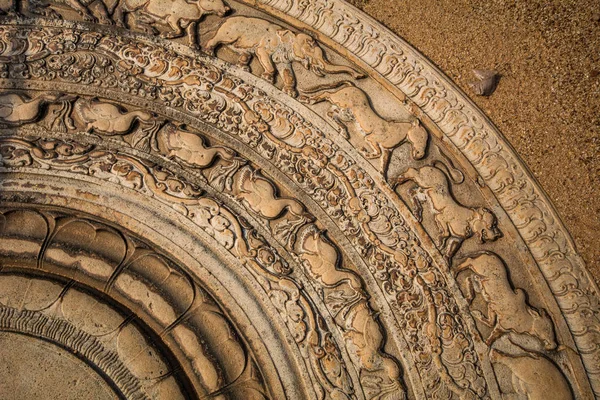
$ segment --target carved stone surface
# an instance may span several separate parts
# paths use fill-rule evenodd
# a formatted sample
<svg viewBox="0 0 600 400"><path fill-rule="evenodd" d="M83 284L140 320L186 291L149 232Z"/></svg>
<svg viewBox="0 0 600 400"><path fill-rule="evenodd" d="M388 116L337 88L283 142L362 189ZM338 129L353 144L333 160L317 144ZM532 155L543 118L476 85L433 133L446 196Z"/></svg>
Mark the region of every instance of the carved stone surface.
<svg viewBox="0 0 600 400"><path fill-rule="evenodd" d="M0 32L0 331L67 349L98 374L90 387L106 387L125 398L360 399L592 398L600 392L598 294L546 199L500 136L478 111L415 51L356 10L337 0L256 2L209 0L189 2L52 0L45 5L23 0L4 10ZM56 384L50 376L40 384Z"/></svg>

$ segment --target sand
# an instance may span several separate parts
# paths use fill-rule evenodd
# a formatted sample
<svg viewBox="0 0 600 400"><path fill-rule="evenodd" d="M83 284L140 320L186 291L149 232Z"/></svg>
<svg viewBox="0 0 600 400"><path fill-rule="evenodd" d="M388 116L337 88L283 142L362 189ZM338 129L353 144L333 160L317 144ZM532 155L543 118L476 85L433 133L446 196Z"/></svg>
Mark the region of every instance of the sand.
<svg viewBox="0 0 600 400"><path fill-rule="evenodd" d="M600 284L600 1L546 0L509 1L505 0L351 0L350 2L383 23L430 59L470 96L498 127L530 169L550 198L574 239L577 249L596 281ZM496 91L488 98L475 95L468 83L474 80L472 69L496 69L502 76Z"/></svg>

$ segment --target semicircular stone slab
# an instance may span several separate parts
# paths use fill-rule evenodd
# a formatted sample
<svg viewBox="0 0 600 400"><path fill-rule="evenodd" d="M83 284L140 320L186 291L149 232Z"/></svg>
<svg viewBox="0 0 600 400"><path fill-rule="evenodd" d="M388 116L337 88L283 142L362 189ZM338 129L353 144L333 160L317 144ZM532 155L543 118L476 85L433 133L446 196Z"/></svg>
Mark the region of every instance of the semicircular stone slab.
<svg viewBox="0 0 600 400"><path fill-rule="evenodd" d="M242 399L591 399L600 396L600 296L552 205L502 135L457 87L411 46L342 0L174 1L142 0L15 0L0 11L0 336L16 342L15 350L3 349L2 380L45 350L50 364L66 348L75 358L62 357L63 372L33 369L0 387L1 398L9 391L26 398L48 386L68 398L82 381L81 391L99 397ZM31 354L20 363L14 352Z"/></svg>

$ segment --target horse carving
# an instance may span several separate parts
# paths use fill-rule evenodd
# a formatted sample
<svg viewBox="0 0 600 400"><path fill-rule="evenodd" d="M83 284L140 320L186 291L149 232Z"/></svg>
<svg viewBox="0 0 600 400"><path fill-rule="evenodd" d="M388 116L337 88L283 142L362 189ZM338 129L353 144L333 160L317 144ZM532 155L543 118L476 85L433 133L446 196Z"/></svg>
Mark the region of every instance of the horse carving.
<svg viewBox="0 0 600 400"><path fill-rule="evenodd" d="M312 90L302 91L303 97L300 99L312 104L327 101L333 105L328 114L340 127L343 135L348 139L352 136L363 139L366 146L360 150L367 159L380 159L380 170L385 177L393 150L403 144L409 142L412 146L412 156L416 161L426 156L429 135L415 116L403 121L397 121L387 120L378 115L371 105L366 93L347 81L331 86L322 86Z"/></svg>

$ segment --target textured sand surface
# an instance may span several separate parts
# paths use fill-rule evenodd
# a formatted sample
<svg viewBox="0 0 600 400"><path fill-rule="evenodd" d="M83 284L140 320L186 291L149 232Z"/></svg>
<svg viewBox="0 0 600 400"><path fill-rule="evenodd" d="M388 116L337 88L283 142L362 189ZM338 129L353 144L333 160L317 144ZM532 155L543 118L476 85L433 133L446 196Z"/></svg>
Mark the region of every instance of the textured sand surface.
<svg viewBox="0 0 600 400"><path fill-rule="evenodd" d="M492 120L516 150L545 190L565 223L596 282L600 282L600 0L490 0L349 0L353 4L383 23L430 59L465 91ZM468 83L474 80L472 69L495 69L502 75L497 90L488 98L475 96Z"/></svg>

